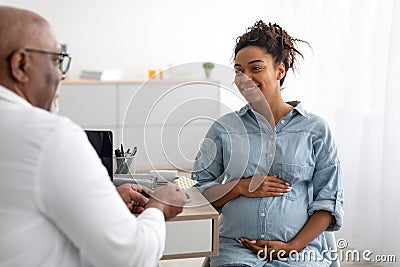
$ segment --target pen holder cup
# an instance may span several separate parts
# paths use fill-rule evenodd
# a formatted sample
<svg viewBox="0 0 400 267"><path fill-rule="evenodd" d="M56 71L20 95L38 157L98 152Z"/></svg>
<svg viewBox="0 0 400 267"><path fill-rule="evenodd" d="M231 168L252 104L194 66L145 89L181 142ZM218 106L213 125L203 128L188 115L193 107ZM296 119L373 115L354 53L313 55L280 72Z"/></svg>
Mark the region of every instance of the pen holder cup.
<svg viewBox="0 0 400 267"><path fill-rule="evenodd" d="M136 156L132 156L120 157L114 156L114 160L113 169L114 174L135 174Z"/></svg>

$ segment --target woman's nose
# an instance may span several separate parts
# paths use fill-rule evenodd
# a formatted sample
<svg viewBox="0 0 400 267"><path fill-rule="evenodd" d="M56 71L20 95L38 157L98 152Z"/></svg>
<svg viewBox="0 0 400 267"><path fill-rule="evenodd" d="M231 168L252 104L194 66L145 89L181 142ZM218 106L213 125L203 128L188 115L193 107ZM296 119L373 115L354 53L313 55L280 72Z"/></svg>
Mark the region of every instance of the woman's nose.
<svg viewBox="0 0 400 267"><path fill-rule="evenodd" d="M252 81L252 76L250 71L246 71L245 70L244 75L248 80Z"/></svg>
<svg viewBox="0 0 400 267"><path fill-rule="evenodd" d="M246 72L241 72L238 78L239 78L241 82L244 82L249 80L252 81L252 77L248 75L250 75L250 73Z"/></svg>

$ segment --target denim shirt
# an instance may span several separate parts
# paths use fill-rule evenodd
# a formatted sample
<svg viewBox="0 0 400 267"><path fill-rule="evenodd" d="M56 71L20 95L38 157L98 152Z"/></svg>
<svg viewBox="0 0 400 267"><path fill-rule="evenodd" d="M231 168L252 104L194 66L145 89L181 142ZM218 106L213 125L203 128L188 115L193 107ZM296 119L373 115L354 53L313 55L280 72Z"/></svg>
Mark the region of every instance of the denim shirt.
<svg viewBox="0 0 400 267"><path fill-rule="evenodd" d="M341 228L343 216L343 186L336 146L329 127L323 119L306 111L299 102L291 102L294 108L288 115L281 119L273 130L264 118L247 105L240 110L223 116L211 126L200 148L193 167L192 178L198 181L197 187L201 191L218 184L259 175L275 175L290 183L292 190L279 197L252 198L241 196L226 203L220 210L220 255L211 259L211 266L226 265L240 263L255 266L329 266L330 262L329 253L323 253L327 248L326 241L323 233L301 251L313 250L323 259L318 262L289 262L273 260L269 261L260 261L254 253L237 242L239 238L246 237L252 240L279 240L285 242L292 240L315 211L322 210L329 211L335 218L327 230L335 231Z"/></svg>

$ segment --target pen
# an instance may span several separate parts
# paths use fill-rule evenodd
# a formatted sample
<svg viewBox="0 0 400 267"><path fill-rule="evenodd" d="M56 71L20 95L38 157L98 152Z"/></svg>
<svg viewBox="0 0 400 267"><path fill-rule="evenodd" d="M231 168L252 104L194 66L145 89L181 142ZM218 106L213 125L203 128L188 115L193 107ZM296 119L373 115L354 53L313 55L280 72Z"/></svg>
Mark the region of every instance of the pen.
<svg viewBox="0 0 400 267"><path fill-rule="evenodd" d="M136 145L133 149L132 154L131 152L131 156L135 156L135 155L137 152L137 148Z"/></svg>

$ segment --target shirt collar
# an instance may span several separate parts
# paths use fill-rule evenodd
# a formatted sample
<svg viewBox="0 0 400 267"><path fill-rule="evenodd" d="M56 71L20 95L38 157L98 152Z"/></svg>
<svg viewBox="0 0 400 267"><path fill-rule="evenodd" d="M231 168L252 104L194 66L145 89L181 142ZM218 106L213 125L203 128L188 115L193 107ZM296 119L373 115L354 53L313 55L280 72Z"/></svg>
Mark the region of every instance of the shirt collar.
<svg viewBox="0 0 400 267"><path fill-rule="evenodd" d="M293 110L296 110L298 113L306 118L309 118L309 113L305 110L300 101L292 101L286 102L294 107ZM239 110L238 113L239 116L242 116L248 112L254 112L250 104L247 104Z"/></svg>
<svg viewBox="0 0 400 267"><path fill-rule="evenodd" d="M253 111L251 106L249 105L251 104L247 104L239 110L238 113L239 116L242 116L248 112L249 110Z"/></svg>
<svg viewBox="0 0 400 267"><path fill-rule="evenodd" d="M299 101L292 101L286 102L294 107L293 110L295 110L301 115L308 119L310 116L310 115L304 108L301 102Z"/></svg>
<svg viewBox="0 0 400 267"><path fill-rule="evenodd" d="M12 102L20 104L28 107L31 106L32 106L27 100L21 97L14 92L7 88L1 85L0 86L0 99L4 99L10 102Z"/></svg>

